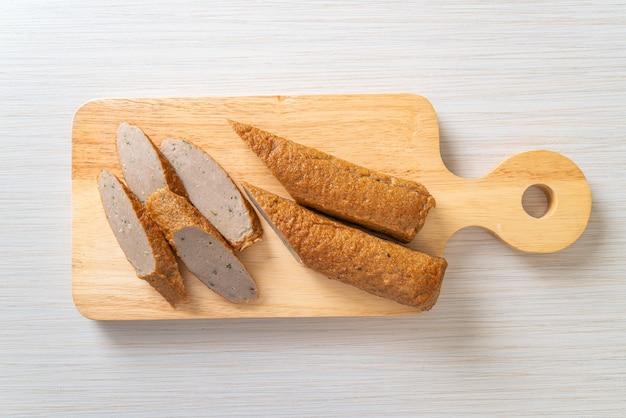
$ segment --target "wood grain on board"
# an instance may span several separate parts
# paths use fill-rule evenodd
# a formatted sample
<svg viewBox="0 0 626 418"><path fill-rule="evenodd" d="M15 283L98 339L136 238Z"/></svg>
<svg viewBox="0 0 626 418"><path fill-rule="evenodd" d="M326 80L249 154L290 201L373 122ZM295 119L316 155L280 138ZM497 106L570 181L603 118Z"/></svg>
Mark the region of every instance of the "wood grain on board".
<svg viewBox="0 0 626 418"><path fill-rule="evenodd" d="M73 129L72 170L72 288L76 308L88 318L110 320L262 317L356 316L417 314L416 310L366 293L322 276L298 264L266 223L263 241L241 252L242 260L258 283L260 298L251 305L236 305L221 299L182 267L188 293L188 302L174 309L146 283L138 279L112 234L102 209L96 183L97 174L104 168L122 176L115 149L116 128L123 121L140 126L156 144L167 138L185 139L199 146L220 163L236 182L243 180L283 196L289 197L266 167L232 130L227 119L243 122L369 168L423 183L436 199L437 207L432 210L423 229L409 247L434 255L443 255L446 243L455 232L467 226L480 226L490 231L509 245L522 251L545 253L560 250L575 241L585 228L591 210L591 194L583 173L566 157L550 151L531 151L513 156L480 179L463 179L449 172L440 157L438 124L435 111L424 97L406 94L352 95L139 99L107 99L88 102L76 112ZM528 214L522 206L522 195L532 185L546 193L548 204L545 215L537 218Z"/></svg>

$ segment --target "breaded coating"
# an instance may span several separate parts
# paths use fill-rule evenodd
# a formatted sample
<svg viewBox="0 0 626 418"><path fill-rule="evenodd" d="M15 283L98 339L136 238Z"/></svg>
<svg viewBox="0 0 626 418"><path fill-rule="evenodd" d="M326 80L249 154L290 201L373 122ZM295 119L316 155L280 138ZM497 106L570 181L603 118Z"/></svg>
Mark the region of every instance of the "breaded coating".
<svg viewBox="0 0 626 418"><path fill-rule="evenodd" d="M172 241L173 237L173 233L186 227L192 226L200 229L216 237L217 240L225 246L229 246L228 242L224 239L215 226L202 215L191 203L188 199L177 194L166 188L162 188L149 195L146 201L146 207L149 214L154 220L163 232L168 241Z"/></svg>
<svg viewBox="0 0 626 418"><path fill-rule="evenodd" d="M302 207L298 204L254 186L243 183L274 225L289 243L306 266L328 277L356 287L369 293L426 311L433 307L438 297L447 262L442 258L430 256L395 243L376 237L361 230L353 228Z"/></svg>
<svg viewBox="0 0 626 418"><path fill-rule="evenodd" d="M250 147L268 167L296 202L334 217L348 221L387 235L405 243L411 242L424 223L429 210L435 206L435 200L424 186L416 182L402 179L364 168L315 149L288 140L251 126L233 121L229 121L234 130Z"/></svg>

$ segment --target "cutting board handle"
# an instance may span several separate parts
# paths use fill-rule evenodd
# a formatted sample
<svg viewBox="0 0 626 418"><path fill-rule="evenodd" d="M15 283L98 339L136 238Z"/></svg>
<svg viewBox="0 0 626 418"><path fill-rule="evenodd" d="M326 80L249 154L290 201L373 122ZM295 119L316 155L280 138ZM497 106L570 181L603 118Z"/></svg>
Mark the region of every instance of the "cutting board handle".
<svg viewBox="0 0 626 418"><path fill-rule="evenodd" d="M466 186L464 204L458 207L463 208L467 223L485 228L494 234L510 246L523 251L537 253L547 253L561 250L573 243L583 232L588 222L592 203L590 187L583 173L576 164L566 157L558 153L545 150L535 150L514 155L501 163L493 170L482 178L470 180ZM547 209L542 216L534 217L525 210L522 203L522 198L526 190L533 186L545 192L548 202Z"/></svg>

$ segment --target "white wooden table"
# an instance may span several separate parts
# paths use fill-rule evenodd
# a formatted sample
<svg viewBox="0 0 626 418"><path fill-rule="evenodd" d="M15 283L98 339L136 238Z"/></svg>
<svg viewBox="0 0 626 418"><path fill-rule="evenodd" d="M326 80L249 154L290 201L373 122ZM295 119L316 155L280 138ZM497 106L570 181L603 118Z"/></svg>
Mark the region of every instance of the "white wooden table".
<svg viewBox="0 0 626 418"><path fill-rule="evenodd" d="M364 2L323 2L301 5L296 2L133 2L24 2L5 3L0 14L0 276L0 416L88 416L307 416L561 415L626 416L626 179L626 4L622 2ZM545 147L567 155L586 173L595 202L588 228L577 242L561 252L545 255L524 254L508 248L481 230L465 229L450 240L445 254L450 264L439 301L431 312L413 317L170 321L166 322L94 322L76 312L71 297L70 221L71 125L74 111L89 99L108 97L212 96L388 92L420 94L430 99L439 115L443 158L451 170L464 177L480 177L511 154Z"/></svg>

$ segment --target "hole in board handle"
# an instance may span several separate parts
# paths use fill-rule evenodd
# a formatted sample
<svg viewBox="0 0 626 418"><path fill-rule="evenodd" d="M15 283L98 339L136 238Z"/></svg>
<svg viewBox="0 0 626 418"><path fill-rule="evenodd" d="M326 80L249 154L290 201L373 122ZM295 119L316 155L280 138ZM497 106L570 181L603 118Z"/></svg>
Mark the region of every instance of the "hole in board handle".
<svg viewBox="0 0 626 418"><path fill-rule="evenodd" d="M548 186L541 184L535 184L528 187L524 192L522 196L522 205L526 213L534 218L542 218L553 208L555 199L554 198L554 192Z"/></svg>

